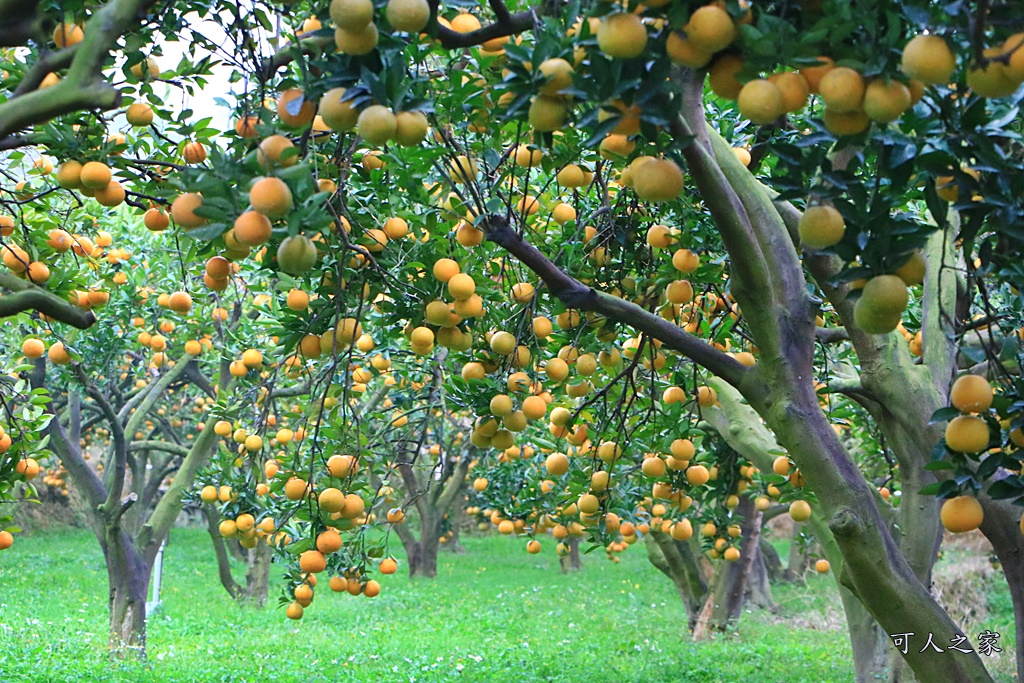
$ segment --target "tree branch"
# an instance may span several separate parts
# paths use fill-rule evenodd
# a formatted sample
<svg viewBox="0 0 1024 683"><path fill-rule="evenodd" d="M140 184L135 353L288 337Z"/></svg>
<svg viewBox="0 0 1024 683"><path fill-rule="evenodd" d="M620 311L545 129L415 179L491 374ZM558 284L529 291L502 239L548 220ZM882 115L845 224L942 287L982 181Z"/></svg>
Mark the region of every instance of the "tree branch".
<svg viewBox="0 0 1024 683"><path fill-rule="evenodd" d="M76 484L83 490L92 512L96 511L106 498L106 492L100 479L96 473L86 462L82 456L80 442L76 439L72 441L50 404L46 409L52 416L48 426L48 434L50 438L50 444ZM40 358L35 361L35 368L31 376L32 388L45 388L46 359ZM73 401L76 392L72 392ZM72 434L76 430L72 426Z"/></svg>
<svg viewBox="0 0 1024 683"><path fill-rule="evenodd" d="M595 312L618 322L629 325L662 341L665 346L681 353L703 367L735 386L752 381L749 369L696 336L690 335L676 325L630 302L595 290L586 286L560 269L535 247L518 235L505 217L491 214L483 224L487 238L502 247L542 278L552 295L557 297L570 308Z"/></svg>
<svg viewBox="0 0 1024 683"><path fill-rule="evenodd" d="M829 328L819 327L815 329L815 338L819 341L825 344L830 344L837 343L841 341L849 340L849 334L845 327L833 327Z"/></svg>
<svg viewBox="0 0 1024 683"><path fill-rule="evenodd" d="M137 538L137 545L143 552L148 562L152 561L160 545L166 537L183 505L184 492L193 485L197 471L206 464L215 444L216 436L214 429L215 420L208 420L204 429L199 434L177 472L171 485L161 498L146 524L141 529Z"/></svg>
<svg viewBox="0 0 1024 683"><path fill-rule="evenodd" d="M185 446L167 441L147 440L142 440L138 441L132 441L130 444L130 450L150 450L163 452L184 457L188 455L190 449Z"/></svg>
<svg viewBox="0 0 1024 683"><path fill-rule="evenodd" d="M119 519L123 511L117 512L114 507L121 494L125 479L127 467L127 447L124 431L112 407L103 394L98 388L89 382L81 365L75 365L76 372L86 391L99 407L110 425L113 441L113 452L114 466L110 471L110 479L107 485L107 497L102 507L107 518L107 523L112 524Z"/></svg>
<svg viewBox="0 0 1024 683"><path fill-rule="evenodd" d="M122 98L118 89L103 81L102 68L112 48L124 32L138 23L139 14L156 0L112 0L94 13L84 28L84 38L76 47L67 76L52 87L42 90L35 90L12 98L0 105L0 140L19 130L47 121L62 114L88 109L108 110L117 106Z"/></svg>
<svg viewBox="0 0 1024 683"><path fill-rule="evenodd" d="M16 293L0 296L0 318L7 317L32 310L38 311L53 319L73 326L79 329L86 329L96 322L94 313L82 309L36 285L18 278L11 273L0 273L0 286Z"/></svg>
<svg viewBox="0 0 1024 683"><path fill-rule="evenodd" d="M541 16L545 11L544 4L538 5L528 10L515 14L510 14L507 8L500 0L488 0L498 19L496 22L467 33L461 33L439 24L437 26L437 37L442 47L449 49L470 47L483 44L489 40L518 34L533 29L537 17ZM431 0L432 10L436 15L437 7L437 0ZM501 11L495 8L495 4L500 5Z"/></svg>

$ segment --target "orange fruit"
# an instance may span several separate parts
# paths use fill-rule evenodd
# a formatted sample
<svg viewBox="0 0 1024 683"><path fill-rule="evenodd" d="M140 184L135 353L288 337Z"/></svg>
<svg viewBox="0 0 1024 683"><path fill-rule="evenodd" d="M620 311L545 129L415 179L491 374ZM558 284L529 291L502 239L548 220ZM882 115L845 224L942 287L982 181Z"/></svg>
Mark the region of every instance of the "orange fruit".
<svg viewBox="0 0 1024 683"><path fill-rule="evenodd" d="M24 341L22 345L22 353L27 358L34 359L41 358L46 352L45 344L40 339L34 338L29 338Z"/></svg>
<svg viewBox="0 0 1024 683"><path fill-rule="evenodd" d="M950 401L952 405L962 412L969 413L978 413L988 410L992 403L993 397L992 385L983 377L975 375L963 375L954 382L950 391Z"/></svg>
<svg viewBox="0 0 1024 683"><path fill-rule="evenodd" d="M277 115L285 125L293 127L304 127L311 123L316 113L316 103L306 98L302 90L298 88L291 88L282 93L278 100L277 107Z"/></svg>
<svg viewBox="0 0 1024 683"><path fill-rule="evenodd" d="M265 177L256 181L252 186L249 193L250 203L254 210L270 218L283 218L293 209L293 200L291 190L285 182L276 177Z"/></svg>
<svg viewBox="0 0 1024 683"><path fill-rule="evenodd" d="M798 227L799 236L802 244L811 249L823 249L833 246L841 241L845 231L845 222L841 215L834 207L827 205L820 205L807 208L799 220Z"/></svg>
<svg viewBox="0 0 1024 683"><path fill-rule="evenodd" d="M907 76L926 84L945 85L949 83L956 68L956 58L945 39L938 34L916 36L910 40L904 48L902 56L901 69Z"/></svg>
<svg viewBox="0 0 1024 683"><path fill-rule="evenodd" d="M298 162L300 155L293 153L285 154L290 150L296 150L294 145L287 137L280 135L271 135L260 142L257 151L257 156L260 166L268 172L277 166L288 167Z"/></svg>
<svg viewBox="0 0 1024 683"><path fill-rule="evenodd" d="M742 86L737 98L737 104L740 114L757 124L769 124L780 118L787 110L786 103L781 90L771 81L764 79L753 79Z"/></svg>
<svg viewBox="0 0 1024 683"><path fill-rule="evenodd" d="M597 40L599 49L608 56L614 58L626 59L638 57L645 51L648 37L646 29L639 16L630 13L620 12L603 17L600 21L597 32Z"/></svg>
<svg viewBox="0 0 1024 683"><path fill-rule="evenodd" d="M823 76L819 84L820 96L828 109L836 113L848 113L861 109L864 100L865 92L864 80L860 73L849 67L834 67Z"/></svg>
<svg viewBox="0 0 1024 683"><path fill-rule="evenodd" d="M143 220L145 227L151 231L156 232L165 230L169 225L170 220L166 212L160 208L150 208L144 215Z"/></svg>
<svg viewBox="0 0 1024 683"><path fill-rule="evenodd" d="M178 196L173 202L171 206L171 216L175 223L186 229L196 228L206 224L207 219L196 214L194 210L202 205L202 196L197 193L185 193Z"/></svg>
<svg viewBox="0 0 1024 683"><path fill-rule="evenodd" d="M945 529L953 533L963 533L977 529L983 521L984 515L980 502L973 496L962 495L945 500L940 511L940 519Z"/></svg>

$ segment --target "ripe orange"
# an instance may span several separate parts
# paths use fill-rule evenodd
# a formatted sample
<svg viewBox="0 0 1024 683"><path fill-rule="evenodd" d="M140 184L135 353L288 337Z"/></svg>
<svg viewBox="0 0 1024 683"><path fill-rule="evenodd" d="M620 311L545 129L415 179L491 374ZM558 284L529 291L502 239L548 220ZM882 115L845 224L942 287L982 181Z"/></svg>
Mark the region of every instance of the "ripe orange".
<svg viewBox="0 0 1024 683"><path fill-rule="evenodd" d="M258 137L258 133L255 127L259 120L256 116L245 116L239 118L235 124L235 132L240 138L250 139Z"/></svg>
<svg viewBox="0 0 1024 683"><path fill-rule="evenodd" d="M713 4L709 4L699 8L691 16L684 28L688 38L701 50L710 54L717 52L725 48L733 42L737 36L737 31L732 19L726 10Z"/></svg>
<svg viewBox="0 0 1024 683"><path fill-rule="evenodd" d="M197 228L206 224L207 219L196 214L194 210L202 205L202 196L197 193L185 193L178 196L173 202L171 206L171 217L178 225L185 229Z"/></svg>
<svg viewBox="0 0 1024 683"><path fill-rule="evenodd" d="M883 123L888 123L898 118L911 106L911 94L907 86L898 81L878 78L871 81L866 87L863 102L863 109L869 119Z"/></svg>
<svg viewBox="0 0 1024 683"><path fill-rule="evenodd" d="M168 300L168 307L173 311L184 314L190 311L193 303L192 298L187 292L179 291L171 294Z"/></svg>
<svg viewBox="0 0 1024 683"><path fill-rule="evenodd" d="M951 420L946 427L945 434L946 443L949 449L961 453L977 453L987 449L989 444L990 436L988 424L980 418L972 415L962 415Z"/></svg>
<svg viewBox="0 0 1024 683"><path fill-rule="evenodd" d="M186 164L192 165L201 163L206 160L207 156L206 150L202 143L197 141L193 141L186 144L183 148L182 153L182 157Z"/></svg>
<svg viewBox="0 0 1024 683"><path fill-rule="evenodd" d="M811 507L805 500L795 500L790 505L789 514L792 519L797 522L803 522L809 519L812 513Z"/></svg>
<svg viewBox="0 0 1024 683"><path fill-rule="evenodd" d="M785 112L798 112L806 106L810 93L810 89L805 77L798 71L789 71L785 72L779 72L771 75L768 80L777 87L783 98L783 104ZM749 165L749 161L744 164Z"/></svg>
<svg viewBox="0 0 1024 683"><path fill-rule="evenodd" d="M560 129L564 124L569 109L562 98L538 95L531 102L528 112L528 121L535 130L541 132L550 132Z"/></svg>
<svg viewBox="0 0 1024 683"><path fill-rule="evenodd" d="M824 559L818 559L815 564L815 570L819 573L824 574L830 572L830 564L828 560Z"/></svg>
<svg viewBox="0 0 1024 683"><path fill-rule="evenodd" d="M257 151L257 157L261 167L268 172L277 166L288 167L298 162L300 155L293 153L285 154L290 150L296 150L294 145L287 137L280 135L271 135L260 142Z"/></svg>
<svg viewBox="0 0 1024 683"><path fill-rule="evenodd" d="M738 93L737 104L739 110L742 115L757 124L769 124L775 121L787 111L786 103L781 90L771 81L764 79L755 79L746 83Z"/></svg>
<svg viewBox="0 0 1024 683"><path fill-rule="evenodd" d="M397 128L397 120L394 113L386 107L379 105L371 105L360 113L357 120L357 133L370 144L377 146L382 145L395 136Z"/></svg>
<svg viewBox="0 0 1024 683"><path fill-rule="evenodd" d="M151 106L142 102L136 102L129 106L125 113L126 119L131 126L138 127L142 127L150 125L153 121L154 117L154 112Z"/></svg>
<svg viewBox="0 0 1024 683"><path fill-rule="evenodd" d="M75 24L62 23L57 25L52 35L53 40L58 48L65 48L76 44L80 42L84 39L84 33L83 28Z"/></svg>
<svg viewBox="0 0 1024 683"><path fill-rule="evenodd" d="M372 0L332 0L329 8L331 20L335 26L351 31L363 30L372 22L374 10Z"/></svg>
<svg viewBox="0 0 1024 683"><path fill-rule="evenodd" d="M599 49L608 56L614 58L626 59L638 57L645 51L648 37L646 29L639 16L629 13L621 12L603 17L599 24L597 32L597 40Z"/></svg>
<svg viewBox="0 0 1024 683"><path fill-rule="evenodd" d="M399 145L410 147L417 146L425 140L429 129L428 119L422 111L405 111L396 114L396 129L393 138Z"/></svg>
<svg viewBox="0 0 1024 683"><path fill-rule="evenodd" d="M904 48L902 56L901 69L907 76L926 84L945 85L949 83L956 68L956 58L943 37L935 34L914 36Z"/></svg>
<svg viewBox="0 0 1024 683"><path fill-rule="evenodd" d="M975 375L965 375L958 378L954 383L950 392L950 401L952 405L962 412L969 413L978 413L988 410L992 403L993 397L992 385L983 377Z"/></svg>
<svg viewBox="0 0 1024 683"><path fill-rule="evenodd" d="M22 345L22 353L27 358L34 359L41 358L46 352L45 344L40 339L34 338L29 338L24 341Z"/></svg>
<svg viewBox="0 0 1024 683"><path fill-rule="evenodd" d="M430 15L430 7L427 0L389 0L385 11L388 22L395 31L410 33L418 33L424 29L429 21Z"/></svg>
<svg viewBox="0 0 1024 683"><path fill-rule="evenodd" d="M940 511L940 519L945 529L953 533L964 533L978 528L983 521L984 515L980 502L974 496L962 495L945 500Z"/></svg>
<svg viewBox="0 0 1024 683"><path fill-rule="evenodd" d="M378 30L375 24L371 22L360 30L349 30L339 27L335 29L335 44L339 52L351 55L363 55L368 54L376 48L379 38Z"/></svg>
<svg viewBox="0 0 1024 683"><path fill-rule="evenodd" d="M299 564L302 571L313 574L325 571L327 562L324 554L318 550L309 550L300 554Z"/></svg>
<svg viewBox="0 0 1024 683"><path fill-rule="evenodd" d="M632 172L634 189L640 198L652 202L663 202L677 199L683 188L684 182L683 173L676 163L668 159L651 159L637 166Z"/></svg>
<svg viewBox="0 0 1024 683"><path fill-rule="evenodd" d="M686 478L689 483L694 486L700 486L706 484L710 479L710 472L706 466L697 464L690 466L685 473Z"/></svg>
<svg viewBox="0 0 1024 683"><path fill-rule="evenodd" d="M805 210L798 223L798 230L800 238L802 244L811 249L823 249L833 246L841 241L845 231L845 222L841 215L834 207L827 205L810 206Z"/></svg>
<svg viewBox="0 0 1024 683"><path fill-rule="evenodd" d="M297 127L304 127L311 123L316 113L316 103L306 98L302 90L298 88L291 88L282 93L277 104L277 115L286 126Z"/></svg>
<svg viewBox="0 0 1024 683"><path fill-rule="evenodd" d="M834 67L823 76L818 86L822 100L826 105L828 109L836 113L847 113L859 110L863 104L865 93L865 87L864 80L860 73L849 67Z"/></svg>
<svg viewBox="0 0 1024 683"><path fill-rule="evenodd" d="M298 289L291 289L286 298L286 306L290 309L296 311L305 311L309 306L310 297L307 293Z"/></svg>
<svg viewBox="0 0 1024 683"><path fill-rule="evenodd" d="M143 221L146 228L154 232L164 231L169 225L169 218L167 214L163 209L157 208L151 208L144 213Z"/></svg>
<svg viewBox="0 0 1024 683"><path fill-rule="evenodd" d="M341 549L343 545L343 540L341 535L336 529L330 528L317 535L316 542L316 546L319 551L325 555L334 553Z"/></svg>
<svg viewBox="0 0 1024 683"><path fill-rule="evenodd" d="M65 365L70 363L71 359L70 355L67 351L63 342L58 341L52 345L48 351L48 357L51 362L56 365Z"/></svg>
<svg viewBox="0 0 1024 683"><path fill-rule="evenodd" d="M291 191L287 184L278 178L272 177L265 177L256 181L252 186L249 193L250 203L254 210L270 218L283 218L293 209L293 199Z"/></svg>
<svg viewBox="0 0 1024 683"><path fill-rule="evenodd" d="M5 530L0 532L0 550L4 550L9 548L13 545L14 539L13 535Z"/></svg>
<svg viewBox="0 0 1024 683"><path fill-rule="evenodd" d="M91 161L83 164L80 175L80 182L84 188L94 190L100 190L104 188L111 182L112 176L110 168L102 162Z"/></svg>
<svg viewBox="0 0 1024 683"><path fill-rule="evenodd" d="M555 476L560 476L566 474L569 469L569 459L564 453L553 453L547 457L545 464L545 468L548 474Z"/></svg>
<svg viewBox="0 0 1024 683"><path fill-rule="evenodd" d="M743 60L739 55L727 53L716 58L709 68L708 75L708 85L715 94L727 100L735 100L743 86L736 77L743 70Z"/></svg>
<svg viewBox="0 0 1024 683"><path fill-rule="evenodd" d="M239 215L234 222L232 235L239 245L250 247L259 246L269 240L272 232L272 226L268 216L256 210L250 210Z"/></svg>

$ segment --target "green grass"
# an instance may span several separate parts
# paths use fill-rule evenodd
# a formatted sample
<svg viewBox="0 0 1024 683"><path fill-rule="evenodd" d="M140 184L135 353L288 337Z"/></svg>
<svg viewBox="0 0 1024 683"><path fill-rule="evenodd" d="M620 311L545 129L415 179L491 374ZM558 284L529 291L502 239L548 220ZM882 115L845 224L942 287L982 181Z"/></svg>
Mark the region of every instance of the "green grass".
<svg viewBox="0 0 1024 683"><path fill-rule="evenodd" d="M384 578L382 595L373 599L331 593L323 584L302 622L290 622L275 604L280 585L272 582L271 606L263 611L237 607L219 585L208 537L202 529L175 529L166 554L162 611L151 619L148 634L149 661L144 664L111 664L106 657L106 576L101 554L90 532L81 530L45 533L22 539L0 557L0 680L7 682L292 682L362 681L615 682L756 680L767 683L809 680L820 682L853 680L849 646L835 585L829 577L811 577L807 587L776 586L779 614L754 611L744 614L737 632L694 645L687 634L685 613L670 583L648 564L641 546L630 548L615 565L598 553L585 556L585 569L577 575L561 575L550 540L539 557L526 554L522 542L496 537L464 539L467 555L442 554L438 579L411 581L402 574Z"/></svg>

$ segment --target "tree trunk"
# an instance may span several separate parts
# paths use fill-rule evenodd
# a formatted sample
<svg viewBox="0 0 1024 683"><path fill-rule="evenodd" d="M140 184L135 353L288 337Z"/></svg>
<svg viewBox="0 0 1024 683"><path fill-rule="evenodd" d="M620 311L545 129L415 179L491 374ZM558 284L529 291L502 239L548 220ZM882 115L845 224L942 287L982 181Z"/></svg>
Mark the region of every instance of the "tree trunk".
<svg viewBox="0 0 1024 683"><path fill-rule="evenodd" d="M248 551L248 567L246 575L246 584L240 595L240 601L261 608L265 606L269 590L269 578L272 555L272 549L270 545L262 541Z"/></svg>
<svg viewBox="0 0 1024 683"><path fill-rule="evenodd" d="M562 574L579 571L583 568L581 556L579 552L579 538L574 536L569 536L564 542L570 551L559 558L560 567Z"/></svg>
<svg viewBox="0 0 1024 683"><path fill-rule="evenodd" d="M876 621L854 594L844 586L840 585L839 589L844 608L852 650L855 673L855 683L880 683L884 682L895 683L894 673L891 664L892 642Z"/></svg>
<svg viewBox="0 0 1024 683"><path fill-rule="evenodd" d="M1024 535L1017 523L1022 509L1003 500L997 501L985 496L981 496L984 514L981 530L991 543L1008 584L1013 606L1017 647L1016 656L1017 680L1024 676Z"/></svg>
<svg viewBox="0 0 1024 683"><path fill-rule="evenodd" d="M793 533L789 550L787 566L784 572L784 579L788 582L804 583L804 577L808 564L808 559L806 546L802 541L801 536L803 527L803 523L799 522L794 522L793 527Z"/></svg>
<svg viewBox="0 0 1024 683"><path fill-rule="evenodd" d="M761 514L754 509L753 498L742 497L736 512L742 516L740 558L734 562L720 563L716 571L713 592L716 597L711 617L711 627L718 631L725 631L735 624L741 613L747 586L747 579L757 552L756 550L760 537Z"/></svg>
<svg viewBox="0 0 1024 683"><path fill-rule="evenodd" d="M439 549L439 524L435 517L421 517L420 532L419 540L413 543L413 552L407 552L409 565L409 577L433 578L437 577L437 561Z"/></svg>
<svg viewBox="0 0 1024 683"><path fill-rule="evenodd" d="M659 531L652 531L645 538L649 561L673 582L688 614L688 625L691 630L695 628L698 621L698 617L708 593L709 588L705 570L701 565L703 556L695 553L692 544L685 542L678 542L672 539L670 535Z"/></svg>
<svg viewBox="0 0 1024 683"><path fill-rule="evenodd" d="M778 604L774 601L771 591L771 587L763 549L771 546L759 538L758 543L754 551L754 556L747 582L746 598L750 600L750 603L760 608L775 612L778 608ZM774 558L778 559L777 552Z"/></svg>
<svg viewBox="0 0 1024 683"><path fill-rule="evenodd" d="M205 504L200 508L207 522L208 531L214 550L217 563L218 575L221 584L232 599L238 600L242 590L232 575L226 542L219 530L220 515L212 505Z"/></svg>
<svg viewBox="0 0 1024 683"><path fill-rule="evenodd" d="M146 659L146 603L151 569L136 550L127 534L121 529L116 527L109 530L103 544L103 548L108 574L109 596L109 645L112 658L125 658Z"/></svg>
<svg viewBox="0 0 1024 683"><path fill-rule="evenodd" d="M451 534L446 543L441 546L442 549L451 553L460 555L467 553L460 541L460 526L457 519L452 525L451 530Z"/></svg>

